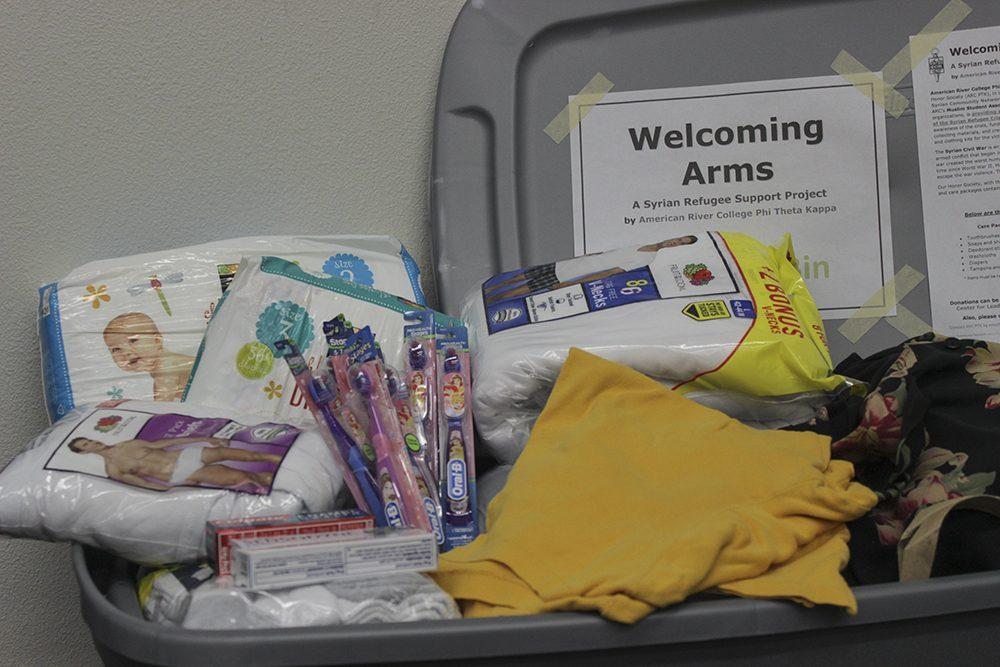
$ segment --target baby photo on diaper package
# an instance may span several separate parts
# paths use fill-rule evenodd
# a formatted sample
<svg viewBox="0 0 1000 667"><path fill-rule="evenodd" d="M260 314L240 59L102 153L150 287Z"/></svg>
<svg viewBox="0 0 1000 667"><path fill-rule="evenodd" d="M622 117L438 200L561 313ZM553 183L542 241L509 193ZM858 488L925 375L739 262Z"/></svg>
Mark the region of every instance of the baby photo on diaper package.
<svg viewBox="0 0 1000 667"><path fill-rule="evenodd" d="M119 408L112 402L95 410L65 437L44 466L46 470L83 473L154 491L168 491L177 486L222 489L261 495L269 494L277 471L289 449L301 431L290 425L271 423L246 426L225 418L196 418L178 414L156 414L140 410Z"/></svg>

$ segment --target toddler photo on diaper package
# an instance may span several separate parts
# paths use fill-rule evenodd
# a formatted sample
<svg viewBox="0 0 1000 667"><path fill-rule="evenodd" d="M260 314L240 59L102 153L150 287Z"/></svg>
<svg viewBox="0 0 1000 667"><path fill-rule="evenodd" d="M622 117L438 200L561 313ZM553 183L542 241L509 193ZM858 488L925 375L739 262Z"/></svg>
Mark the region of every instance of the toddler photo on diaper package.
<svg viewBox="0 0 1000 667"><path fill-rule="evenodd" d="M153 401L181 401L194 359L192 355L174 352L166 348L163 336L152 317L143 312L126 312L110 320L103 330L102 338L116 366L125 373L146 373L152 381Z"/></svg>

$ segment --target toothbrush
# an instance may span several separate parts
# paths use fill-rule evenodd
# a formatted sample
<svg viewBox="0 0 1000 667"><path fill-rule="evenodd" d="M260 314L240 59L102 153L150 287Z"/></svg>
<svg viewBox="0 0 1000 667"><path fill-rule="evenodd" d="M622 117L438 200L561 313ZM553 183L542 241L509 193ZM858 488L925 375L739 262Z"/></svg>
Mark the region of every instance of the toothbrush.
<svg viewBox="0 0 1000 667"><path fill-rule="evenodd" d="M377 525L382 526L388 525L387 521L382 509L378 490L369 470L364 456L359 449L356 442L335 417L330 407L335 401L334 396L324 384L314 379L313 384L314 392L313 397L316 401L329 427L342 447L341 456L347 455L347 462L360 487Z"/></svg>
<svg viewBox="0 0 1000 667"><path fill-rule="evenodd" d="M418 487L406 459L402 457L402 448L401 437L391 437L398 434L398 424L395 430L391 430L392 424L380 414L380 409L385 407L385 391L383 386L376 384L381 382L380 373L373 376L373 368L379 367L376 363L366 362L352 372L352 385L364 399L368 409L370 438L376 453L376 467L378 480L383 493L382 499L386 518L390 526L397 527L407 524L431 532L431 527L423 508Z"/></svg>
<svg viewBox="0 0 1000 667"><path fill-rule="evenodd" d="M331 363L329 372L325 374L324 379L328 391L334 398L330 407L340 424L351 437L363 455L369 467L376 461L375 452L368 440L365 424L360 421L357 412L363 410L359 397L351 388L347 376L346 368L342 374L347 383L345 389L337 378L337 374Z"/></svg>
<svg viewBox="0 0 1000 667"><path fill-rule="evenodd" d="M447 503L445 509L446 516L455 518L457 523L465 524L470 522L472 518L469 506L468 469L466 458L467 449L463 432L463 422L466 412L466 389L459 356L455 348L447 348L444 356L442 386L443 409L447 420L447 451L442 449L441 456L446 459L442 468L442 484L446 486Z"/></svg>
<svg viewBox="0 0 1000 667"><path fill-rule="evenodd" d="M409 370L406 376L406 382L415 419L419 419L422 425L426 442L423 454L432 477L436 479L438 475L436 415L436 404L433 383L433 369L428 368L434 356L428 353L428 348L433 346L433 342L414 338L410 342L407 357Z"/></svg>
<svg viewBox="0 0 1000 667"><path fill-rule="evenodd" d="M347 359L344 350L348 337L348 330L346 322L341 315L331 320L323 323L323 329L328 344L327 361L328 366L335 378L341 394L346 394L350 389L347 374Z"/></svg>
<svg viewBox="0 0 1000 667"><path fill-rule="evenodd" d="M432 485L418 467L415 471L416 482L421 495L425 513L431 525L431 529L435 537L439 550L443 551L448 550L447 543L447 539L443 524L441 507L436 498L436 494L431 491Z"/></svg>
<svg viewBox="0 0 1000 667"><path fill-rule="evenodd" d="M412 462L422 476L427 480L433 479L426 462L426 436L421 424L415 420L411 406L409 391L405 384L398 381L395 371L390 371L387 367L387 387L393 404L400 428L403 441L407 448Z"/></svg>
<svg viewBox="0 0 1000 667"><path fill-rule="evenodd" d="M373 515L378 525L387 525L372 479L353 441L334 418L317 394L325 397L327 392L324 386L323 392L317 392L317 384L311 376L308 366L295 344L287 340L274 342L275 347L285 359L296 383L299 387L310 411L320 427L329 447L331 439L340 459L341 467L348 467L350 474L344 474L343 477L360 509ZM360 460L361 464L360 469L356 464Z"/></svg>
<svg viewBox="0 0 1000 667"><path fill-rule="evenodd" d="M348 338L348 332L353 330L342 314L323 324L323 328L328 344L328 351L326 361L327 371L324 375L324 379L330 392L335 398L335 402L331 407L341 424L351 435L370 465L375 461L374 451L367 440L366 427L360 420L362 409L356 393L352 391L349 376L349 362L345 350Z"/></svg>
<svg viewBox="0 0 1000 667"><path fill-rule="evenodd" d="M409 393L405 384L399 382L396 371L387 366L385 366L387 387L394 406L403 438L408 450L425 511L439 546L444 548L446 538L442 520L442 511L437 495L429 490L434 487L433 479L426 463L425 452L426 439L422 429L414 420L410 404Z"/></svg>

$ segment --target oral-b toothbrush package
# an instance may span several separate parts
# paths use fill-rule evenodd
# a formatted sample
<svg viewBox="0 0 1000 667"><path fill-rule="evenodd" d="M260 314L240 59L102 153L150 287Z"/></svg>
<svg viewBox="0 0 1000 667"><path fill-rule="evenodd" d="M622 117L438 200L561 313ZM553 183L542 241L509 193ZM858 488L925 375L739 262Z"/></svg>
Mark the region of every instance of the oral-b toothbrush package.
<svg viewBox="0 0 1000 667"><path fill-rule="evenodd" d="M295 343L310 368L315 369L326 361L328 348L322 325L342 313L348 321L366 323L377 337L387 362L400 367L402 360L404 314L417 307L412 302L366 286L348 282L337 277L318 277L285 260L274 256L244 260L206 330L184 400L250 412L273 418L301 422L310 420L303 395L285 364L276 362L275 341L287 339ZM453 319L436 313L433 317L445 323Z"/></svg>
<svg viewBox="0 0 1000 667"><path fill-rule="evenodd" d="M404 328L405 343L404 358L405 382L408 390L411 409L414 419L421 424L423 439L421 443L422 453L432 477L436 480L439 476L437 411L436 359L434 327L433 319L428 311L415 311L405 314L405 319L413 322Z"/></svg>
<svg viewBox="0 0 1000 667"><path fill-rule="evenodd" d="M276 347L287 363L310 411L319 427L320 432L341 472L343 478L359 509L374 516L378 525L386 525L386 519L381 513L382 507L376 486L363 455L356 442L335 417L333 411L333 398L326 386L313 376L294 343L288 340L275 341Z"/></svg>
<svg viewBox="0 0 1000 667"><path fill-rule="evenodd" d="M382 497L382 503L387 523L391 527L413 526L431 532L431 526L399 427L395 409L387 387L382 361L377 356L371 330L366 327L352 337L348 345L352 388L360 394L365 405L369 422L368 435L376 455L375 470L375 479Z"/></svg>
<svg viewBox="0 0 1000 667"><path fill-rule="evenodd" d="M438 373L440 465L439 482L446 538L450 547L462 546L474 540L477 534L477 506L474 451L474 432L472 410L472 389L468 333L464 326L439 328L436 332L435 341Z"/></svg>
<svg viewBox="0 0 1000 667"><path fill-rule="evenodd" d="M320 371L321 380L334 397L333 412L343 428L350 434L367 460L369 467L373 467L375 460L375 453L367 434L368 422L364 405L359 394L353 390L349 375L350 360L348 354L347 345L355 330L341 313L333 319L324 323L323 328L328 344L326 367Z"/></svg>
<svg viewBox="0 0 1000 667"><path fill-rule="evenodd" d="M438 546L443 551L448 550L442 519L442 510L437 491L437 485L426 460L426 440L422 423L414 418L408 388L397 370L385 366L387 384L395 409L401 433L408 453L424 507Z"/></svg>

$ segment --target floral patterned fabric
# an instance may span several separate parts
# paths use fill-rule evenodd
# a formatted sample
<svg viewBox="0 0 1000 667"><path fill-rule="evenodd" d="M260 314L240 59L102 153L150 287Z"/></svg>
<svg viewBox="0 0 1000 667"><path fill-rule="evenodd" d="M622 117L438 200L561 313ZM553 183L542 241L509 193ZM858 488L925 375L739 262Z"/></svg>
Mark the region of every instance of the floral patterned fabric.
<svg viewBox="0 0 1000 667"><path fill-rule="evenodd" d="M839 365L836 372L866 384L868 395L848 395L826 407L815 421L796 428L828 434L833 439L832 456L854 462L857 480L875 491L880 502L872 512L851 524L851 574L859 584L898 580L896 546L903 531L920 509L941 501L985 493L998 494L997 472L1000 468L1000 344L924 335L865 359L853 355ZM987 565L994 562L1000 567L1000 544L995 540L1000 520L966 516L957 511L955 523L976 526L965 534L951 528L948 541L940 555L942 563L962 562L955 550L984 554Z"/></svg>

